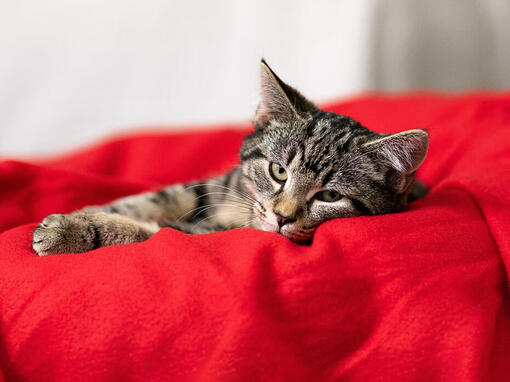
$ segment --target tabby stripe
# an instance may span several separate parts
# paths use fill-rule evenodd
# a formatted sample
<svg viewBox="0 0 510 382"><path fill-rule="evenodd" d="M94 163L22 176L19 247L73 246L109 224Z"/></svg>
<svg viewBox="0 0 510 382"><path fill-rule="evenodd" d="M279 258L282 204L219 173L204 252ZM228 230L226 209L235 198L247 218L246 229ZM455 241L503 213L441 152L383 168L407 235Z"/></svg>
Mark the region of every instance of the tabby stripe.
<svg viewBox="0 0 510 382"><path fill-rule="evenodd" d="M337 147L337 151L339 156L343 155L346 151L348 151L353 142L355 136L354 134L350 134L341 145Z"/></svg>
<svg viewBox="0 0 510 382"><path fill-rule="evenodd" d="M323 187L330 181L332 177L335 173L335 170L330 170L324 177L322 181L322 185Z"/></svg>
<svg viewBox="0 0 510 382"><path fill-rule="evenodd" d="M224 179L223 182L223 186L228 187L230 184L230 182L234 173L234 171L231 171L226 174Z"/></svg>
<svg viewBox="0 0 510 382"><path fill-rule="evenodd" d="M319 163L323 162L330 152L330 146L329 144L322 148L322 149L320 153L315 160L318 164ZM324 163L324 165L323 168L325 165Z"/></svg>
<svg viewBox="0 0 510 382"><path fill-rule="evenodd" d="M299 146L298 146L300 150L301 156L301 160L303 164L306 160L306 149L305 145L301 142L299 142Z"/></svg>
<svg viewBox="0 0 510 382"><path fill-rule="evenodd" d="M232 172L235 172L235 187L238 192L243 189L242 180L243 175L242 171L239 166L237 169Z"/></svg>
<svg viewBox="0 0 510 382"><path fill-rule="evenodd" d="M100 232L97 226L92 224L90 226L93 232L93 237L92 244L93 242L92 250L94 250L100 248L102 245L101 237L100 236Z"/></svg>
<svg viewBox="0 0 510 382"><path fill-rule="evenodd" d="M235 171L235 170L228 172L225 176L223 180L222 186L229 188L230 187L230 183ZM228 194L225 193L221 198L224 202L225 201L228 195ZM230 189L228 190L229 194L231 192Z"/></svg>
<svg viewBox="0 0 510 382"><path fill-rule="evenodd" d="M368 207L362 202L359 200L354 198L350 198L350 200L354 207L364 215L372 215L372 213Z"/></svg>
<svg viewBox="0 0 510 382"><path fill-rule="evenodd" d="M306 137L309 138L313 136L314 135L314 131L316 124L317 120L313 119L308 124L306 130Z"/></svg>
<svg viewBox="0 0 510 382"><path fill-rule="evenodd" d="M164 200L165 202L169 202L170 198L170 196L167 192L167 191L163 189L163 190L158 191L156 195L160 198Z"/></svg>
<svg viewBox="0 0 510 382"><path fill-rule="evenodd" d="M296 154L296 148L294 146L290 149L289 154L289 155L287 159L286 165L289 166L289 165L292 161L294 158Z"/></svg>
<svg viewBox="0 0 510 382"><path fill-rule="evenodd" d="M252 159L264 158L265 157L262 152L259 148L257 148L252 151L246 154L247 155L242 155L241 158L244 161Z"/></svg>
<svg viewBox="0 0 510 382"><path fill-rule="evenodd" d="M319 170L317 166L314 164L316 163L308 162L307 166L305 166L316 174L318 175L319 174Z"/></svg>
<svg viewBox="0 0 510 382"><path fill-rule="evenodd" d="M165 203L169 203L170 201L170 196L166 191L165 189L159 191L154 193L153 196L149 197L148 200L153 203L157 205L158 205L162 202Z"/></svg>
<svg viewBox="0 0 510 382"><path fill-rule="evenodd" d="M205 208L201 208L208 205L209 201L208 202L209 196L205 194L209 193L208 192L207 187L204 185L198 185L193 188L197 198L197 204L195 208L197 208L196 213L191 217L191 221L193 221L206 216L207 211L204 211Z"/></svg>

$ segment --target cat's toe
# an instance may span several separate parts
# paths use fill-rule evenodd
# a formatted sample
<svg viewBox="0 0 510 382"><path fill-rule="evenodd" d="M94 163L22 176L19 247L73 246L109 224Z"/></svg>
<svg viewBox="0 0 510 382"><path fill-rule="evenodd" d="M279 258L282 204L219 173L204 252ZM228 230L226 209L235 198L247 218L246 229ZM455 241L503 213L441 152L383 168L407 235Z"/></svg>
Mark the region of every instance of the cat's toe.
<svg viewBox="0 0 510 382"><path fill-rule="evenodd" d="M53 214L45 218L35 229L33 233L33 239L32 246L35 252L40 256L44 256L52 254L61 253L83 252L85 250L83 241L75 239L80 236L79 232L87 228L79 219L71 215Z"/></svg>
<svg viewBox="0 0 510 382"><path fill-rule="evenodd" d="M62 245L65 239L64 232L64 216L60 214L55 214L47 217L36 227L33 233L33 239L32 246L34 250L38 255L43 256L58 252L58 247Z"/></svg>

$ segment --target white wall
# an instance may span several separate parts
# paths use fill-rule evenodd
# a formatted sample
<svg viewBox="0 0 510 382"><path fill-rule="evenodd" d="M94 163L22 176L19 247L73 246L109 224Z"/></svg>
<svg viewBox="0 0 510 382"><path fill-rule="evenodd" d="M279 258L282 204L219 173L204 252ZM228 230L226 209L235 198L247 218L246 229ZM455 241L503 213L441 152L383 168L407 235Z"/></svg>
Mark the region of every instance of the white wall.
<svg viewBox="0 0 510 382"><path fill-rule="evenodd" d="M441 58L419 68L409 57L410 48L422 44L425 58L429 53L471 63L456 70L459 80L447 84L447 88L456 89L484 86L509 87L510 54L507 39L510 34L510 3L505 0L487 0L482 7L476 0L441 0L425 2L402 0L284 1L258 0L244 1L94 0L19 0L0 2L0 156L23 156L61 152L127 128L150 125L175 125L245 120L252 116L258 97L258 61L262 55L281 76L314 100L324 100L376 88L389 90L422 87L440 87L444 83L431 65L442 64ZM484 57L485 63L491 62L489 71L478 64L480 43L471 32L472 28L490 38L492 57ZM457 18L460 9L472 15L471 19ZM436 39L452 42L437 49ZM443 28L439 36L433 33L435 23ZM477 74L483 69L488 73L489 82ZM481 22L477 17L476 11L485 16ZM458 31L449 36L451 28Z"/></svg>

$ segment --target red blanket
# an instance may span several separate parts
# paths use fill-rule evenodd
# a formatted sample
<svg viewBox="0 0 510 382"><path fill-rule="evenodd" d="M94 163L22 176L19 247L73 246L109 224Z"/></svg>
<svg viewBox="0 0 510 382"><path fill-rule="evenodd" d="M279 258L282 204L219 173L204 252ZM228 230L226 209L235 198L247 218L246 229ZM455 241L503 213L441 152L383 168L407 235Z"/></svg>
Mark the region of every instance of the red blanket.
<svg viewBox="0 0 510 382"><path fill-rule="evenodd" d="M311 246L299 246L277 234L247 229L195 236L165 228L145 243L107 247L83 254L39 257L31 250L31 234L37 222L50 213L67 211L174 182L185 181L223 172L237 162L237 150L249 127L177 134L160 131L124 137L56 159L30 162L6 161L0 163L0 241L0 368L6 380L49 381L333 381L509 381L510 364L510 306L508 282L510 259L510 94L475 94L459 96L421 94L404 96L370 96L330 106L330 110L350 115L375 131L390 132L425 127L430 133L430 152L418 175L430 188L430 194L401 213L383 216L339 219L321 225Z"/></svg>

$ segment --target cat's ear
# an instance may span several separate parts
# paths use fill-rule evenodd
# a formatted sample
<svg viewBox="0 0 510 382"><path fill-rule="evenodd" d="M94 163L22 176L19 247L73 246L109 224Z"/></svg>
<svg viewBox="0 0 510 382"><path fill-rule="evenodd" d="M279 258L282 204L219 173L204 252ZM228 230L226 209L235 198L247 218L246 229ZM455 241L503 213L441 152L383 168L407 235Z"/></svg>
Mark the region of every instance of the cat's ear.
<svg viewBox="0 0 510 382"><path fill-rule="evenodd" d="M301 118L307 114L317 110L313 103L309 101L296 90L282 81L271 69L262 58L260 67L261 95L261 99L255 115L255 128L263 128L272 120L286 122Z"/></svg>
<svg viewBox="0 0 510 382"><path fill-rule="evenodd" d="M428 133L424 130L418 129L414 129L398 133L384 136L368 142L364 144L364 149L374 153L390 165L398 172L405 175L409 175L414 173L425 159L428 149L429 138Z"/></svg>

